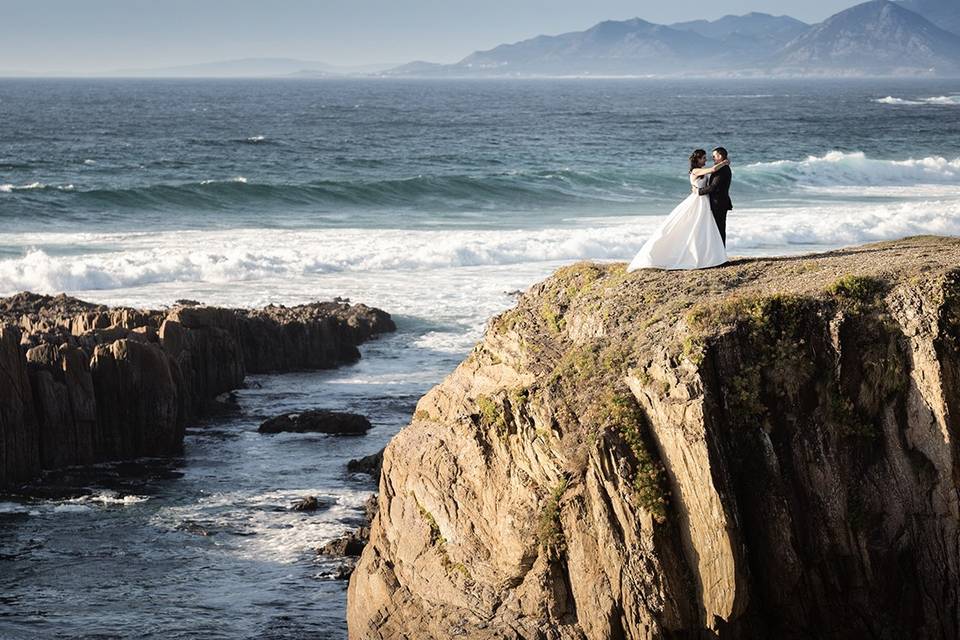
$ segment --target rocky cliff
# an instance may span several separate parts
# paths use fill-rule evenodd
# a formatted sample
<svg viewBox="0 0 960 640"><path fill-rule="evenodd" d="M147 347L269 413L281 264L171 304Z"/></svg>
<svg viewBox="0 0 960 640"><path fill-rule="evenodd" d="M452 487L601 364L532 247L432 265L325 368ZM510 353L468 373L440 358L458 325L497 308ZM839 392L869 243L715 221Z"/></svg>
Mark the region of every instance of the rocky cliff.
<svg viewBox="0 0 960 640"><path fill-rule="evenodd" d="M960 395L960 240L924 237L803 257L744 260L706 271L625 273L623 265L575 264L526 291L515 308L492 320L483 340L449 377L420 400L412 423L396 436L385 451L372 537L349 584L348 618L351 639L516 638L604 640L614 638L955 638L960 636L960 516L958 512Z"/></svg>
<svg viewBox="0 0 960 640"><path fill-rule="evenodd" d="M245 374L332 367L360 358L357 345L376 334L396 329L388 313L369 307L336 302L247 310L188 305L162 311L104 307L63 296L53 297L24 293L0 300L0 487L35 477L43 470L102 461L175 454L181 450L186 420L203 413L216 396L242 386Z"/></svg>

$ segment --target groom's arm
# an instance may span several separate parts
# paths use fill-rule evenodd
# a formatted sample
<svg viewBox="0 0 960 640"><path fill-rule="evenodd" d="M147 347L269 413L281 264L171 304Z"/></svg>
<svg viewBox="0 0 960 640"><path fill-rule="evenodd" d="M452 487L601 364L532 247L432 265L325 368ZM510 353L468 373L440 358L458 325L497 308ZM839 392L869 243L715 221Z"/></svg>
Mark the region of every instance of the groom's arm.
<svg viewBox="0 0 960 640"><path fill-rule="evenodd" d="M732 173L729 169L725 168L717 173L708 185L699 189L699 195L707 195L724 188L729 189L731 181Z"/></svg>

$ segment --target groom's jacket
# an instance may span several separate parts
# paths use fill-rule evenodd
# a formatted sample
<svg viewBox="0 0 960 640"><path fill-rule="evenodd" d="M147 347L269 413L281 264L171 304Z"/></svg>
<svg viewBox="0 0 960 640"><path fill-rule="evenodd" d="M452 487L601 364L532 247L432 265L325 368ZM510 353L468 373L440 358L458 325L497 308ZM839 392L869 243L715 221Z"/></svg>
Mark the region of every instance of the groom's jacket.
<svg viewBox="0 0 960 640"><path fill-rule="evenodd" d="M709 177L706 186L699 189L699 195L708 195L712 212L715 214L724 213L734 208L729 196L729 191L732 178L732 172L729 166L725 166Z"/></svg>

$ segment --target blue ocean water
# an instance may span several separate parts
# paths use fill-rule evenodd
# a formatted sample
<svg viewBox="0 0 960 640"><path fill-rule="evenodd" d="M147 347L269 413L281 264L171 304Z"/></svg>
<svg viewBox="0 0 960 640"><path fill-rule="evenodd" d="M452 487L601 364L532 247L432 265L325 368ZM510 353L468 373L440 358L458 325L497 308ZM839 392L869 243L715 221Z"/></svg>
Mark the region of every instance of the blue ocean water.
<svg viewBox="0 0 960 640"><path fill-rule="evenodd" d="M376 486L371 479L346 473L345 460L377 451L407 421L418 397L452 370L481 334L486 319L513 303L513 295L568 261L629 259L661 217L687 194L687 157L693 148L725 145L733 160L735 208L727 222L731 253L750 255L802 252L920 233L960 234L960 80L745 81L543 80L538 81L258 80L0 80L0 296L26 289L116 304L162 306L182 297L242 307L344 296L384 308L398 318L399 333L365 347L361 364L332 372L263 377L239 393L240 413L191 428L184 458L108 468L68 479L86 498L0 498L0 637L344 638L345 587L313 553L313 548L355 525L364 499ZM259 420L280 411L314 406L362 411L377 425L369 437L346 441L314 436L263 438L254 431ZM289 501L308 492L324 497L329 506L310 517L288 512Z"/></svg>

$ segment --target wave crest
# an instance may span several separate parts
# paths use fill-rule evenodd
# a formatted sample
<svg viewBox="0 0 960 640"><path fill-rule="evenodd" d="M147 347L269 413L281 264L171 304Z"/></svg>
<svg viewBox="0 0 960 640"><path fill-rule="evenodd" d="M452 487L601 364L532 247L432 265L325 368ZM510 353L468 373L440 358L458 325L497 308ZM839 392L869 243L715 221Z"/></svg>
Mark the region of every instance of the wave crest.
<svg viewBox="0 0 960 640"><path fill-rule="evenodd" d="M748 165L736 172L736 178L754 187L793 186L808 188L847 186L907 186L937 184L954 185L960 184L960 158L950 160L938 156L903 160L882 160L869 158L862 152L849 153L838 151L833 151L819 157L812 156L800 161L784 160Z"/></svg>

